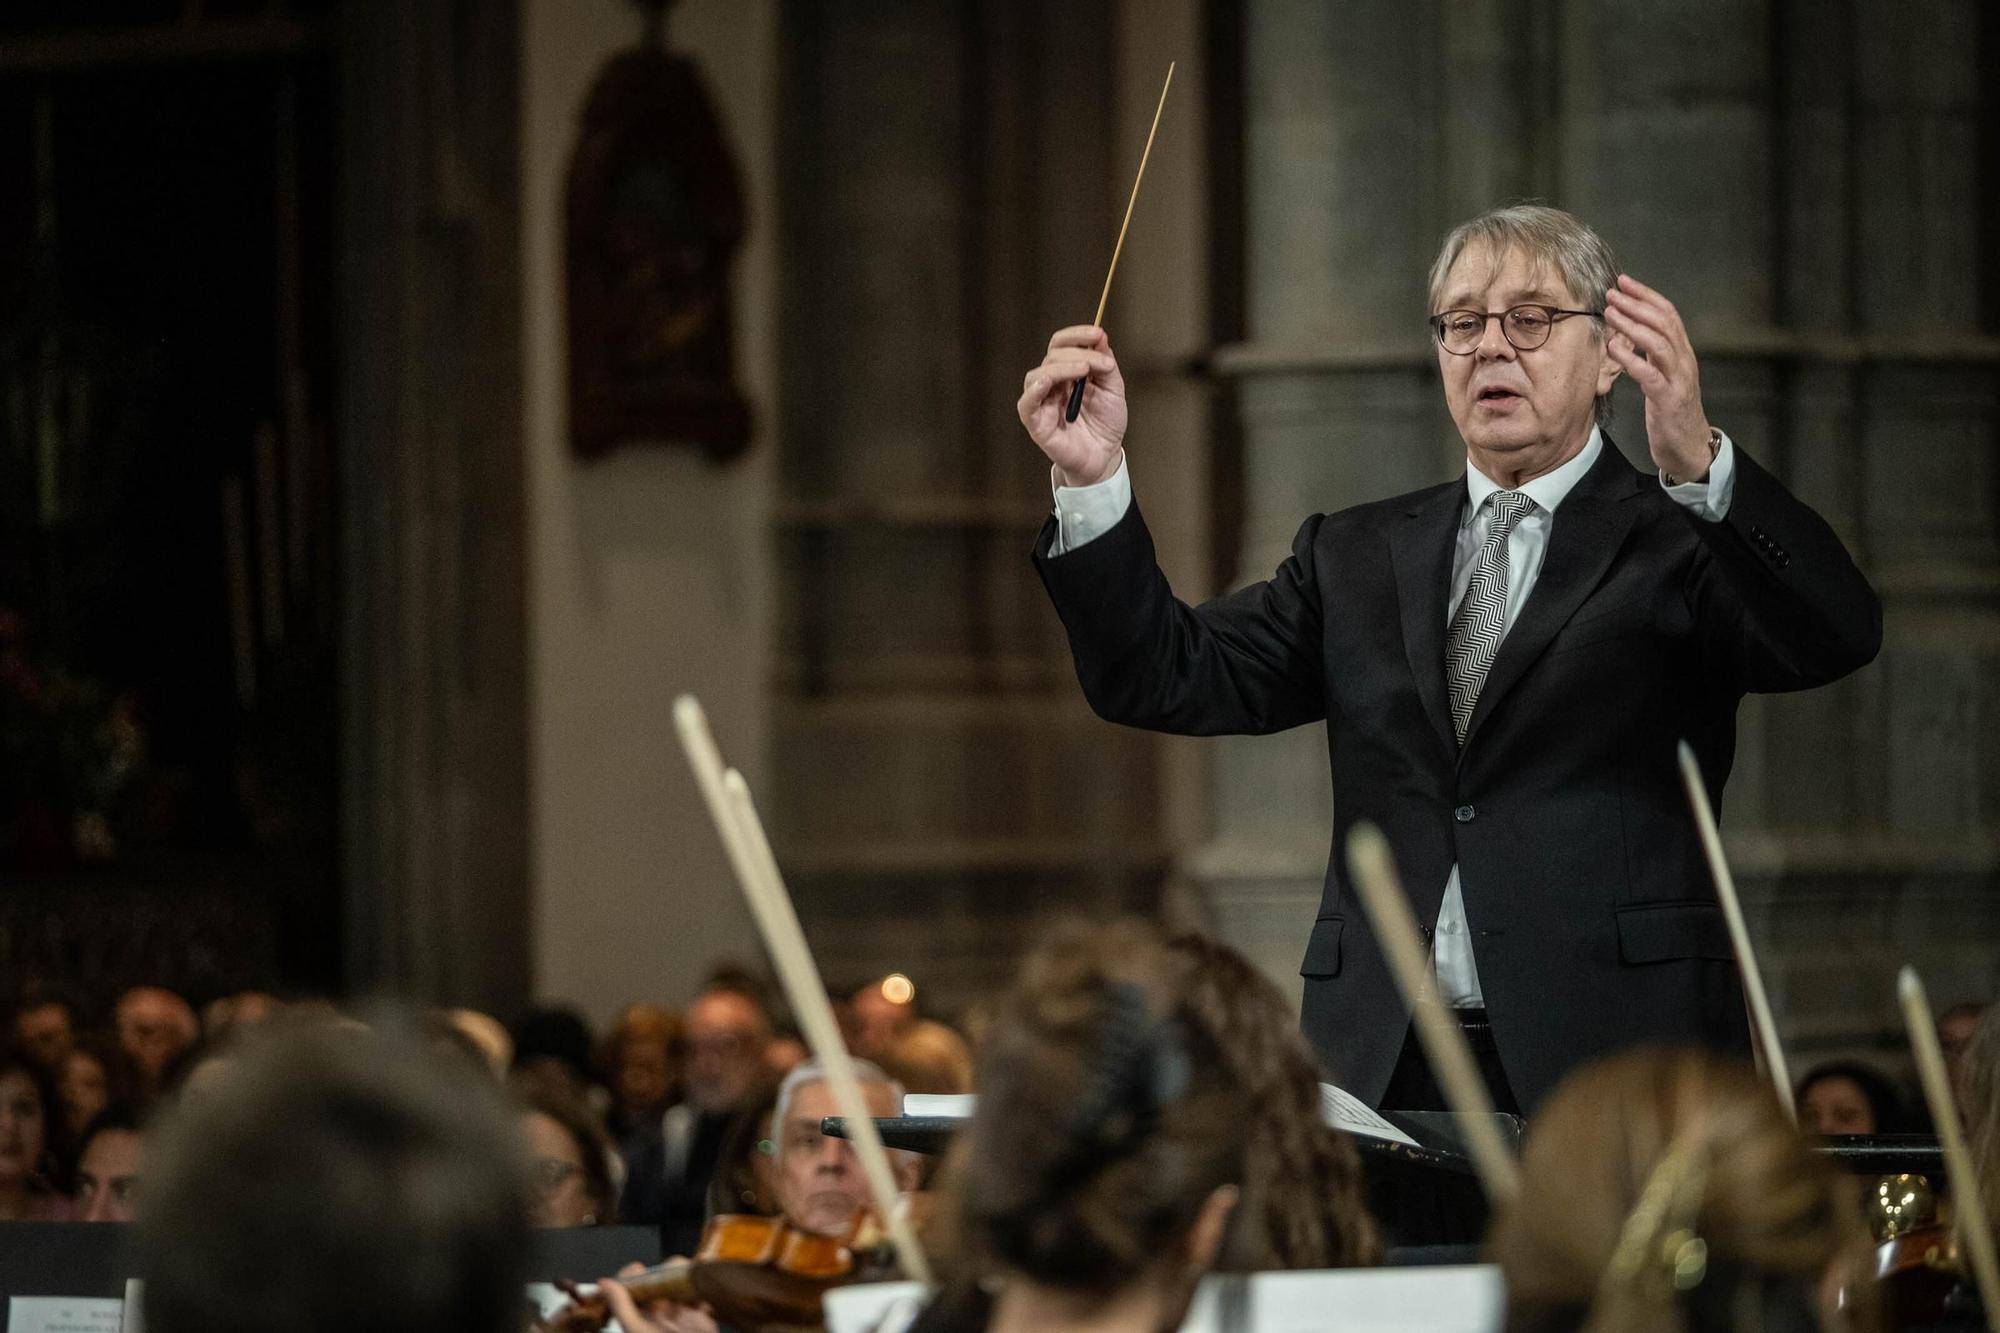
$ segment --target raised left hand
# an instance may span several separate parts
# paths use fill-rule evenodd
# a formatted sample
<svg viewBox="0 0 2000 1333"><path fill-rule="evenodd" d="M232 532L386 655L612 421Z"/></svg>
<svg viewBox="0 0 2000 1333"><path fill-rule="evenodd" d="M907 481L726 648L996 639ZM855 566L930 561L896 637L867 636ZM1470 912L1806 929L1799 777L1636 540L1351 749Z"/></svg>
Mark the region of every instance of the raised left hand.
<svg viewBox="0 0 2000 1333"><path fill-rule="evenodd" d="M1610 337L1609 352L1645 395L1648 443L1654 463L1662 471L1681 482L1705 479L1712 461L1710 427L1701 402L1697 362L1678 311L1663 295L1624 274L1606 294L1605 320Z"/></svg>

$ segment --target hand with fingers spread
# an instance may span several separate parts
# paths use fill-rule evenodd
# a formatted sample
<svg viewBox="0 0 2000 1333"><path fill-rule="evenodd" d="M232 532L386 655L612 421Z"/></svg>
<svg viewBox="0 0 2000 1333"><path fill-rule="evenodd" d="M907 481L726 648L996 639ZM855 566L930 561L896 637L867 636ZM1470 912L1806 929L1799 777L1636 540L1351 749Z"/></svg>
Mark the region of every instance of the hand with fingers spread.
<svg viewBox="0 0 2000 1333"><path fill-rule="evenodd" d="M1032 438L1057 469L1059 482L1069 486L1089 486L1115 474L1122 457L1122 440L1128 422L1124 383L1104 329L1090 325L1066 327L1053 335L1042 363L1027 373L1016 412ZM1074 422L1064 420L1072 382L1087 379L1081 410Z"/></svg>
<svg viewBox="0 0 2000 1333"><path fill-rule="evenodd" d="M1625 274L1607 292L1604 318L1609 334L1609 353L1645 394L1648 445L1655 464L1667 476L1681 482L1701 480L1707 475L1714 455L1711 432L1701 401L1697 361L1678 310L1659 293Z"/></svg>

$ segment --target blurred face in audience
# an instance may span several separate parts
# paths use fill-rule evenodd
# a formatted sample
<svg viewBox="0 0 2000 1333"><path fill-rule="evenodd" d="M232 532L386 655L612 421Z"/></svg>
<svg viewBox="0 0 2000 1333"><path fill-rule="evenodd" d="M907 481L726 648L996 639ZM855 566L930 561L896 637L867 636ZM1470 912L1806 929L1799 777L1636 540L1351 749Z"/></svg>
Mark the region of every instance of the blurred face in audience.
<svg viewBox="0 0 2000 1333"><path fill-rule="evenodd" d="M47 1113L35 1082L25 1070L11 1069L0 1073L0 1190L18 1190L24 1187L41 1167L47 1140Z"/></svg>
<svg viewBox="0 0 2000 1333"><path fill-rule="evenodd" d="M119 1042L147 1082L157 1081L174 1060L192 1046L198 1034L195 1015L185 1000L170 991L148 987L129 991L119 1000L116 1011L116 1034Z"/></svg>
<svg viewBox="0 0 2000 1333"><path fill-rule="evenodd" d="M870 1196L860 1164L847 1140L821 1134L821 1119L841 1114L829 1084L817 1080L797 1086L784 1110L784 1123L778 1127L777 1196L786 1219L805 1230L830 1235L845 1234L855 1213L870 1206ZM893 1091L888 1085L863 1083L863 1092L876 1116L895 1115L898 1109ZM915 1187L918 1164L903 1152L890 1153L902 1190Z"/></svg>
<svg viewBox="0 0 2000 1333"><path fill-rule="evenodd" d="M852 1002L855 1054L871 1059L885 1051L908 1030L914 1021L914 1010L911 1004L894 1002L887 997L879 983L864 988L855 995Z"/></svg>
<svg viewBox="0 0 2000 1333"><path fill-rule="evenodd" d="M581 1147L562 1124L544 1113L530 1111L522 1114L522 1128L528 1143L535 1193L534 1224L545 1229L588 1225L596 1221Z"/></svg>
<svg viewBox="0 0 2000 1333"><path fill-rule="evenodd" d="M626 1038L621 1044L614 1091L620 1106L629 1116L664 1109L672 1089L673 1071L665 1043L655 1038Z"/></svg>
<svg viewBox="0 0 2000 1333"><path fill-rule="evenodd" d="M143 1137L138 1133L123 1129L105 1129L93 1135L78 1165L76 1201L83 1222L129 1222L135 1220L143 1158Z"/></svg>
<svg viewBox="0 0 2000 1333"><path fill-rule="evenodd" d="M724 1111L746 1099L766 1076L763 1061L764 1047L769 1038L768 1021L751 1000L734 992L716 991L702 995L690 1008L687 1023L687 1099L699 1111L713 1113Z"/></svg>
<svg viewBox="0 0 2000 1333"><path fill-rule="evenodd" d="M1876 1132L1877 1128L1873 1109L1863 1089L1853 1080L1844 1076L1834 1075L1815 1080L1807 1089L1798 1107L1800 1128L1809 1133L1821 1135L1865 1134Z"/></svg>
<svg viewBox="0 0 2000 1333"><path fill-rule="evenodd" d="M81 1048L71 1050L62 1062L58 1074L58 1093L65 1125L73 1140L110 1101L107 1071L96 1055Z"/></svg>
<svg viewBox="0 0 2000 1333"><path fill-rule="evenodd" d="M16 1036L27 1055L46 1069L54 1070L65 1053L71 1048L75 1035L71 1013L65 1004L50 1001L21 1011L16 1018Z"/></svg>

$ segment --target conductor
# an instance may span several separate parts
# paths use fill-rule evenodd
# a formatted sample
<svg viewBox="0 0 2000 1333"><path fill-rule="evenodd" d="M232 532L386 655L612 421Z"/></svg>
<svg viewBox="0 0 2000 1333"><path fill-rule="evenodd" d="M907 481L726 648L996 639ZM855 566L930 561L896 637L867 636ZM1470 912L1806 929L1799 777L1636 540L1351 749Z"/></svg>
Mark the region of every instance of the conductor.
<svg viewBox="0 0 2000 1333"><path fill-rule="evenodd" d="M1355 820L1373 820L1389 838L1430 947L1439 993L1466 1032L1500 1110L1532 1110L1568 1070L1618 1048L1651 1041L1747 1052L1748 1034L1731 946L1676 776L1675 743L1688 738L1716 803L1733 761L1737 705L1745 692L1811 689L1866 665L1880 649L1880 603L1830 527L1708 419L1683 319L1666 297L1617 270L1608 246L1581 220L1553 208L1516 205L1464 222L1446 237L1429 275L1429 321L1447 406L1467 452L1464 476L1424 490L1307 518L1273 576L1193 608L1175 598L1156 562L1126 459L1126 386L1102 328L1063 328L1025 379L1017 413L1051 464L1055 509L1038 538L1034 559L1067 632L1081 686L1098 715L1127 725L1185 734L1261 734L1326 721L1338 850ZM1304 952L1302 1028L1335 1082L1384 1109L1445 1108L1381 952L1335 854ZM1611 387L1622 373L1642 389L1652 474L1636 471L1603 432ZM1079 416L1063 420L1071 383L1088 382Z"/></svg>

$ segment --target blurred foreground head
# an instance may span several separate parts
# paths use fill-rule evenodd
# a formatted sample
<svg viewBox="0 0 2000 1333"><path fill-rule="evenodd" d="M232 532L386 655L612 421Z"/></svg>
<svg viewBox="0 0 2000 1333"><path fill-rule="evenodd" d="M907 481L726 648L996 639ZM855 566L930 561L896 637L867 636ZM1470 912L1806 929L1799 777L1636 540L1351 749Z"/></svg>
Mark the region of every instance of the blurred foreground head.
<svg viewBox="0 0 2000 1333"><path fill-rule="evenodd" d="M1377 1247L1360 1198L1354 1148L1320 1121L1318 1082L1288 1006L1272 985L1230 950L1201 941L1169 942L1150 926L1129 922L1058 930L1032 953L995 1015L979 1057L977 1112L950 1160L946 1210L957 1272L923 1328L982 1322L951 1307L996 1292L995 1320L1055 1327L1121 1312L1150 1327L1177 1327L1199 1276L1209 1269L1312 1268L1367 1262Z"/></svg>
<svg viewBox="0 0 2000 1333"><path fill-rule="evenodd" d="M162 1126L151 1152L139 1244L147 1326L157 1333L342 1333L351 1329L487 1332L518 1327L528 1259L528 1184L516 1128L495 1086L458 1062L437 1060L424 1046L356 1031L319 1029L258 1035L198 1097L188 1098Z"/></svg>
<svg viewBox="0 0 2000 1333"><path fill-rule="evenodd" d="M1750 1329L1795 1333L1874 1328L1871 1293L1863 1288L1848 1311L1835 1311L1837 1289L1846 1280L1864 1281L1870 1269L1867 1242L1850 1183L1807 1147L1767 1085L1748 1066L1693 1051L1644 1049L1586 1068L1562 1083L1535 1121L1525 1149L1521 1193L1494 1228L1492 1250L1506 1277L1510 1330L1587 1330L1591 1333L1704 1333Z"/></svg>

